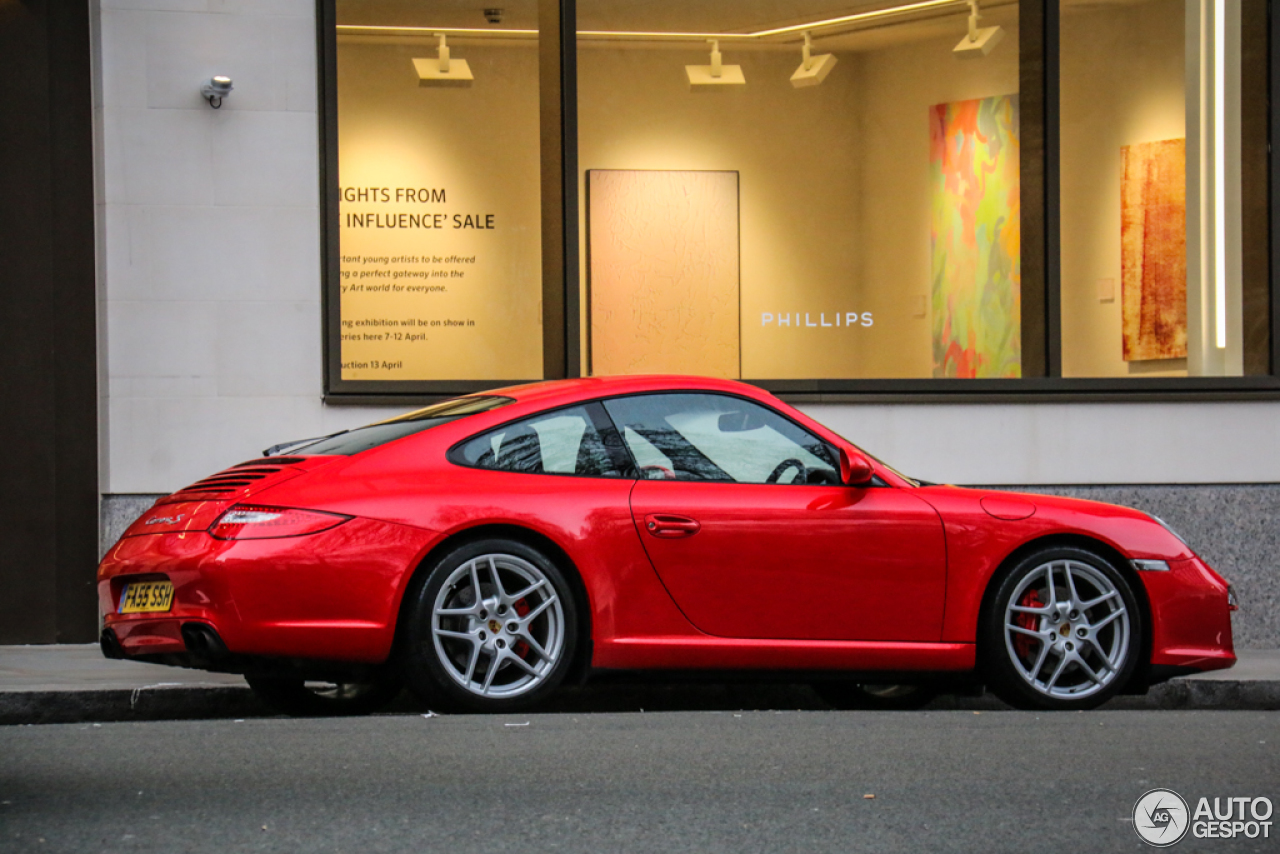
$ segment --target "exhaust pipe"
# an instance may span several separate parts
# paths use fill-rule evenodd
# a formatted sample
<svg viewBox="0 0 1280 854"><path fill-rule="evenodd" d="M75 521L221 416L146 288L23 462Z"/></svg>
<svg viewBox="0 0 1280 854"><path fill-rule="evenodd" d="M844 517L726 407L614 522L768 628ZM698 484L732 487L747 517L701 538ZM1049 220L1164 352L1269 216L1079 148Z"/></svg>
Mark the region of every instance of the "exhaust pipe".
<svg viewBox="0 0 1280 854"><path fill-rule="evenodd" d="M105 658L110 659L123 659L126 657L122 647L116 634L112 628L105 628L100 635L100 648Z"/></svg>
<svg viewBox="0 0 1280 854"><path fill-rule="evenodd" d="M210 626L200 623L186 623L181 628L181 633L188 651L211 659L221 658L228 654L228 649L215 630Z"/></svg>

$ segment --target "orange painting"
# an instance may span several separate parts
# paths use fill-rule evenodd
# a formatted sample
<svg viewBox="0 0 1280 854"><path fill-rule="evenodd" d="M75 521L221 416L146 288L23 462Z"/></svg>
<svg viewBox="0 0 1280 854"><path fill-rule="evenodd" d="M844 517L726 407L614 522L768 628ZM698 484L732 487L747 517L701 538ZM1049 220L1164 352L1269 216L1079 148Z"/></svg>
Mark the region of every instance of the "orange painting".
<svg viewBox="0 0 1280 854"><path fill-rule="evenodd" d="M592 374L693 373L726 378L740 377L739 310L739 217L738 172L695 171L588 170L588 247L590 340L590 365Z"/></svg>
<svg viewBox="0 0 1280 854"><path fill-rule="evenodd" d="M1123 358L1127 361L1179 358L1187 356L1185 139L1177 139L1128 145L1122 148L1123 174L1121 191Z"/></svg>

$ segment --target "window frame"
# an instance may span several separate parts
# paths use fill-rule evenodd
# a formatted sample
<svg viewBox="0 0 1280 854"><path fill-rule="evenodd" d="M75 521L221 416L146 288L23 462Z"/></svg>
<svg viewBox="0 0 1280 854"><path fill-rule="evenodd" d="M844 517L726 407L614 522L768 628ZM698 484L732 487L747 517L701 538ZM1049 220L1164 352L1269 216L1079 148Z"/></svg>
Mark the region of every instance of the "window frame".
<svg viewBox="0 0 1280 854"><path fill-rule="evenodd" d="M1261 125L1266 131L1265 168L1245 160L1243 183L1266 185L1265 213L1257 212L1247 228L1267 241L1266 283L1245 282L1256 302L1265 294L1268 338L1264 373L1234 377L1135 377L1075 378L1062 376L1060 205L1060 0L1018 0L1022 211L1022 377L1007 379L764 379L747 377L742 380L793 402L1010 403L1112 401L1169 401L1280 400L1280 304L1274 284L1280 280L1280 179L1280 105L1274 97ZM541 125L543 340L543 377L506 380L342 380L340 364L340 306L336 0L317 0L318 90L319 103L324 401L329 404L405 404L485 391L521 382L582 376L582 328L578 238L580 219L578 158L576 0L538 0ZM1265 77L1268 93L1280 93L1280 17L1268 5Z"/></svg>

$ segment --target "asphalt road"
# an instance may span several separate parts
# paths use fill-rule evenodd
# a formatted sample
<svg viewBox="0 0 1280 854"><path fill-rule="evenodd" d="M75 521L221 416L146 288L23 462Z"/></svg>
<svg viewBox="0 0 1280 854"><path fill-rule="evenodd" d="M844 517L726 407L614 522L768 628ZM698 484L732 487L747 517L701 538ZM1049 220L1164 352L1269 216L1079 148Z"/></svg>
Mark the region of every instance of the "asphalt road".
<svg viewBox="0 0 1280 854"><path fill-rule="evenodd" d="M250 719L0 727L0 851L57 852L488 852L906 852L1149 851L1130 824L1133 804L1148 788L1169 787L1189 799L1264 795L1280 806L1280 712L1104 712L1045 715L1011 712L939 711L935 712L723 712L556 714L509 717L391 715L360 719ZM1174 851L1278 851L1274 832L1269 840L1184 839Z"/></svg>

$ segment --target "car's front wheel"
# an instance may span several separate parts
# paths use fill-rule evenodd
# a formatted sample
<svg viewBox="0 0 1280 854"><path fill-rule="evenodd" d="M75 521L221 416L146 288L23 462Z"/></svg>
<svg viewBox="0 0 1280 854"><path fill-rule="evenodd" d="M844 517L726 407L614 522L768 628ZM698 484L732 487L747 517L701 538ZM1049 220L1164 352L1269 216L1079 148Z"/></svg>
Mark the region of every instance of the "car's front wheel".
<svg viewBox="0 0 1280 854"><path fill-rule="evenodd" d="M1075 710L1097 707L1118 693L1134 674L1142 648L1142 616L1129 582L1108 560L1088 550L1067 547L1046 549L1024 557L999 579L983 626L980 650L988 684L1002 700L1020 709Z"/></svg>
<svg viewBox="0 0 1280 854"><path fill-rule="evenodd" d="M437 561L411 593L404 649L404 674L411 690L434 708L447 711L503 712L526 708L548 697L562 681L574 658L577 624L573 597L563 573L546 555L516 540L486 539L460 546Z"/></svg>

